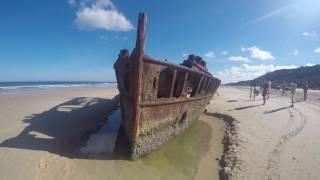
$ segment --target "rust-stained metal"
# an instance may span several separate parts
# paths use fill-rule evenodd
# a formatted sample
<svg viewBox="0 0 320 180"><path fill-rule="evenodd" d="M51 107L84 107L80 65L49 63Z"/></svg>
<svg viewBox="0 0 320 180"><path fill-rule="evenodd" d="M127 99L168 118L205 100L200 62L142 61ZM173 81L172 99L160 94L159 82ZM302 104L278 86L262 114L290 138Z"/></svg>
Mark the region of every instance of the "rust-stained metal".
<svg viewBox="0 0 320 180"><path fill-rule="evenodd" d="M193 122L199 119L211 99L219 86L221 81L210 74L206 67L206 63L200 56L191 55L180 65L154 59L144 54L146 23L147 19L145 13L139 13L136 45L131 55L127 49L121 50L118 59L114 65L120 94L120 101L123 120L122 124L124 127L127 138L131 144L131 158L134 160L151 152L156 149L162 144L179 134Z"/></svg>

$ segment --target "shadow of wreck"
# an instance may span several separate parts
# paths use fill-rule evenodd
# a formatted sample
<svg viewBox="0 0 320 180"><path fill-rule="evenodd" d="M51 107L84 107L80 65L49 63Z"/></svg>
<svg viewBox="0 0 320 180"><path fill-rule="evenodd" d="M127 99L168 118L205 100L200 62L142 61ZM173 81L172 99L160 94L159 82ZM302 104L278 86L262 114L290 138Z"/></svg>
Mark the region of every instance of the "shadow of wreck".
<svg viewBox="0 0 320 180"><path fill-rule="evenodd" d="M41 151L45 151L70 158L75 158L88 159L89 157L81 154L80 148L86 145L86 143L92 133L97 131L107 122L107 118L112 112L118 108L118 96L112 99L91 98L85 97L78 97L54 107L49 110L39 114L33 114L26 117L22 121L29 124L18 136L6 140L1 143L0 147L4 147L13 148L34 150ZM106 156L90 158L91 159L107 159L111 156Z"/></svg>

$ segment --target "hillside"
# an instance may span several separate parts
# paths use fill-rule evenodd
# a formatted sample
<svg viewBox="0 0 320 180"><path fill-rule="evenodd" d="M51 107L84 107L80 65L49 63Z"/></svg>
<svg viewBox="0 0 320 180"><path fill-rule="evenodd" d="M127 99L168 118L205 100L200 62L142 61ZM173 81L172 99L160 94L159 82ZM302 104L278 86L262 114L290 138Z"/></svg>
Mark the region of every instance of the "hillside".
<svg viewBox="0 0 320 180"><path fill-rule="evenodd" d="M255 79L246 81L242 81L235 83L230 83L226 85L243 86L250 86L252 81L256 81L257 85L261 84L263 80L268 80L272 81L272 86L275 87L279 86L281 83L285 81L285 82L289 83L293 81L297 81L298 85L301 86L301 84L307 81L309 82L309 87L313 89L320 89L320 65L317 65L313 66L305 67L301 67L294 69L287 69L279 70L272 72L270 72Z"/></svg>

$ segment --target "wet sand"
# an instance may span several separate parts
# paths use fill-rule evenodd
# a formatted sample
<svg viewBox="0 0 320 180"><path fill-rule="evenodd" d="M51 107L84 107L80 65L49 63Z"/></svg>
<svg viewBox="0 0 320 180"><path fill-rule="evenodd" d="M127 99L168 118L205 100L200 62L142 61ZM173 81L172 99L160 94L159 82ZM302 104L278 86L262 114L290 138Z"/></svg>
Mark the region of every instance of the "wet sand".
<svg viewBox="0 0 320 180"><path fill-rule="evenodd" d="M122 152L125 147L124 142L117 143L117 155L104 154L92 156L83 155L79 150L85 146L90 134L98 131L106 121L106 117L115 109L108 109L112 103L111 99L118 93L115 87L96 87L92 88L81 88L59 89L23 94L16 93L0 96L0 143L0 179L109 179L196 179L219 179L219 159L222 155L223 149L222 141L224 133L225 123L215 116L205 115L197 122L192 125L181 135L163 146L157 151L135 162L129 161ZM214 111L209 107L208 112Z"/></svg>

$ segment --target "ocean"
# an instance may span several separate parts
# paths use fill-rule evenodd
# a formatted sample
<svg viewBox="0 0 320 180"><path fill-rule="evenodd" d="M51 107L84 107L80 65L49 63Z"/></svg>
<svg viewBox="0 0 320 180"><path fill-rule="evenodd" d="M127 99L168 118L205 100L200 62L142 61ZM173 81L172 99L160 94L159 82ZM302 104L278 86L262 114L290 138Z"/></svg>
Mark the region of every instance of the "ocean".
<svg viewBox="0 0 320 180"><path fill-rule="evenodd" d="M43 89L62 88L79 87L96 86L115 86L117 82L88 82L80 81L82 82L72 81L44 81L42 82L39 81L35 82L0 82L0 93L7 92L21 91L39 89Z"/></svg>

